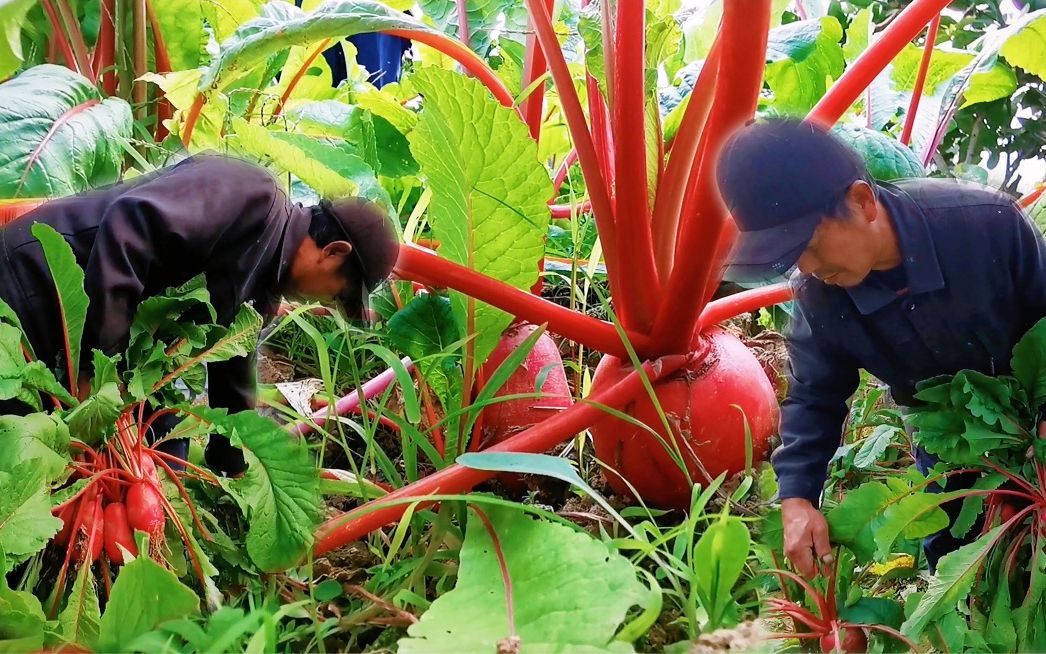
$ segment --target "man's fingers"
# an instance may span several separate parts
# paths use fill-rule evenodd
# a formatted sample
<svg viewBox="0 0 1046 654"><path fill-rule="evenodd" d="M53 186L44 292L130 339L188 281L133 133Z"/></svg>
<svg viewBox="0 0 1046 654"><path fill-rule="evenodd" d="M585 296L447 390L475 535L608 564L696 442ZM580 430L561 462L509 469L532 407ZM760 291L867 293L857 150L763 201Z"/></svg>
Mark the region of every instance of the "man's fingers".
<svg viewBox="0 0 1046 654"><path fill-rule="evenodd" d="M821 521L813 526L812 530L813 545L819 560L830 564L832 557L832 551L826 522Z"/></svg>
<svg viewBox="0 0 1046 654"><path fill-rule="evenodd" d="M817 570L814 557L813 545L808 534L804 534L805 538L786 547L786 555L796 569L805 577L809 579L813 578L816 574Z"/></svg>

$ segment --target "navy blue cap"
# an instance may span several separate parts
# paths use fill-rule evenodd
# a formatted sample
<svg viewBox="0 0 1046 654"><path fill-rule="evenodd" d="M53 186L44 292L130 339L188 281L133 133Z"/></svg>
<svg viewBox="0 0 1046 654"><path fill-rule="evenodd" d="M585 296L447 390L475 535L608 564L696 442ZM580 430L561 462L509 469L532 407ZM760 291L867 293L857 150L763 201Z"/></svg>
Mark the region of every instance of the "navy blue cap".
<svg viewBox="0 0 1046 654"><path fill-rule="evenodd" d="M824 129L806 121L777 118L749 124L734 134L726 143L717 164L717 179L720 193L740 232L724 278L736 282L762 281L787 274L793 267L812 237L821 220L853 182L861 177L864 166L858 154Z"/></svg>

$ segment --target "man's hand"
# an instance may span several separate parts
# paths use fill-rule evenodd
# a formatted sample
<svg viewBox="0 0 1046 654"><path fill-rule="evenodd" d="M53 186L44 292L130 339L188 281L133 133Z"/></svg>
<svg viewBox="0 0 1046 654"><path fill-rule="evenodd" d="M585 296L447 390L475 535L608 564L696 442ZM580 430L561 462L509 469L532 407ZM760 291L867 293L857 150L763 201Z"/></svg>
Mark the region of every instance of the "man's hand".
<svg viewBox="0 0 1046 654"><path fill-rule="evenodd" d="M784 549L786 555L793 565L805 578L812 579L818 574L818 562L830 563L833 561L828 526L823 514L808 500L800 498L790 498L782 501L782 519L784 534Z"/></svg>

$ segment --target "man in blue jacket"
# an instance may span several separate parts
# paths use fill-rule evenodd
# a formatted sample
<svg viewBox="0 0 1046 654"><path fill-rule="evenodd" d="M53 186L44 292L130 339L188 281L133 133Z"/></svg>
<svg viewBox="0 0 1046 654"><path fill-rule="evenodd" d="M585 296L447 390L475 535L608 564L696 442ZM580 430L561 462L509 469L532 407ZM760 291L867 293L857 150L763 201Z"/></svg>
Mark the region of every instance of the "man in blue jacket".
<svg viewBox="0 0 1046 654"><path fill-rule="evenodd" d="M856 153L817 126L792 120L775 120L749 125L729 140L718 163L719 189L741 232L726 276L736 280L765 279L799 269L791 277L797 310L788 338L790 369L780 428L783 444L771 457L779 483L786 556L804 576L814 576L818 561L831 562L827 522L818 509L829 462L840 443L849 398L857 388L861 367L887 383L897 404L912 406L917 382L968 368L992 375L1008 373L1012 347L1046 312L1046 244L1038 230L1010 198L989 188L950 180L919 178L887 184L874 182ZM944 530L923 543L931 565L961 543ZM934 462L926 452L917 452L917 466L925 473ZM953 518L959 507L954 502L945 508Z"/></svg>

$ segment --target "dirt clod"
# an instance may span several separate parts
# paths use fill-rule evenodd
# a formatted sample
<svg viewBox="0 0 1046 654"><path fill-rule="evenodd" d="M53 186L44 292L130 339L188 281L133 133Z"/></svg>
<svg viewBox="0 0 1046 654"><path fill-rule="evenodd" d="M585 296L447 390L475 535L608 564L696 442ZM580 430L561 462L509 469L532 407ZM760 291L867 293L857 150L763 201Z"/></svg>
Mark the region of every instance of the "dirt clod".
<svg viewBox="0 0 1046 654"><path fill-rule="evenodd" d="M713 654L721 652L769 652L766 628L757 621L749 621L729 629L722 629L706 634L701 635L692 645L689 654Z"/></svg>

